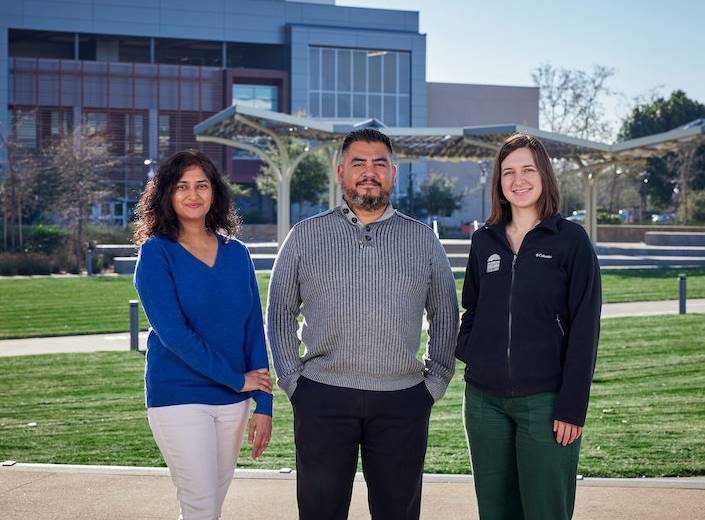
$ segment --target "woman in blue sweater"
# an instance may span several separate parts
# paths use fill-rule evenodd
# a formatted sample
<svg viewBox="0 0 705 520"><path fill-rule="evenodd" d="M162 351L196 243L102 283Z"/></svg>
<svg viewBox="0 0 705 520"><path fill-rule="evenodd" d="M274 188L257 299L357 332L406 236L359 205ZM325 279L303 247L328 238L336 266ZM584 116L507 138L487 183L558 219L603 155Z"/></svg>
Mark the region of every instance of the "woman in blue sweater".
<svg viewBox="0 0 705 520"><path fill-rule="evenodd" d="M185 150L175 154L160 166L155 178L148 183L140 201L134 239L140 250L135 276L135 284L151 326L146 359L145 386L149 424L175 484L183 520L218 520L232 477L247 423L250 400L254 399L256 408L249 422L248 441L253 445L252 458L259 458L271 438L272 388L268 367L259 294L252 262L245 246L231 237L237 230L237 220L233 212L227 187L211 161L198 150Z"/></svg>

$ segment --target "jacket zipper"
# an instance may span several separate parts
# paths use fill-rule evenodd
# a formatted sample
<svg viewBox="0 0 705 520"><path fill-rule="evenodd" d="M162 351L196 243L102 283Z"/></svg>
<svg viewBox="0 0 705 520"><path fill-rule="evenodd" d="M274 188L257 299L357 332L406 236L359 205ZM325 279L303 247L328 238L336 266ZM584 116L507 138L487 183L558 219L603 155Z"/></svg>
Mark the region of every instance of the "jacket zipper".
<svg viewBox="0 0 705 520"><path fill-rule="evenodd" d="M561 322L560 318L558 314L556 314L556 321L562 335L563 336L565 336L565 332Z"/></svg>
<svg viewBox="0 0 705 520"><path fill-rule="evenodd" d="M511 369L511 351L512 329L512 302L513 288L515 276L515 266L517 258L516 254L513 255L511 270L511 279L509 297L508 327L508 339L506 352L507 356L507 373L510 392L512 396L514 395L512 382Z"/></svg>

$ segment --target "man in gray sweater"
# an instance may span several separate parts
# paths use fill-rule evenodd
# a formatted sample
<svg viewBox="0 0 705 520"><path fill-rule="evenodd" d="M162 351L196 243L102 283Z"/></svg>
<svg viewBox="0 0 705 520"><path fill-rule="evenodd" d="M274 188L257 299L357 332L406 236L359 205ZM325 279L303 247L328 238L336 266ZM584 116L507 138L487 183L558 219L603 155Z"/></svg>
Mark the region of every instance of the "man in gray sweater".
<svg viewBox="0 0 705 520"><path fill-rule="evenodd" d="M458 328L458 310L454 280L445 251L431 228L394 210L388 202L396 174L389 137L374 129L352 131L343 142L338 175L345 196L342 205L296 224L282 245L272 273L267 310L267 330L279 384L292 401L297 463L297 496L301 520L347 519L359 450L367 486L370 511L374 520L419 518L423 467L428 435L428 424L432 404L443 396L454 372L454 350ZM424 309L429 323L429 341L421 362L418 357ZM298 317L303 314L300 335Z"/></svg>

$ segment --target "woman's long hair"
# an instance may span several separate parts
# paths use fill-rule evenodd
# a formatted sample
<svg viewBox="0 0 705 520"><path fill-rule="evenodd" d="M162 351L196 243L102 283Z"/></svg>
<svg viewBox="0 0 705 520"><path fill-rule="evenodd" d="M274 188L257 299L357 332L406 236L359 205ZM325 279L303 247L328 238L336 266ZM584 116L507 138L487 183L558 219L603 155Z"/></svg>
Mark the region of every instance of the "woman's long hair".
<svg viewBox="0 0 705 520"><path fill-rule="evenodd" d="M194 149L188 149L175 153L160 165L154 178L147 183L135 211L137 218L132 240L138 247L153 235L162 235L177 241L181 225L173 208L171 199L176 184L181 178L185 170L193 166L201 167L210 182L213 194L211 205L205 220L206 229L212 233L221 232L230 237L235 236L239 229L239 220L233 209L229 189L213 162L203 153Z"/></svg>
<svg viewBox="0 0 705 520"><path fill-rule="evenodd" d="M542 181L542 192L537 202L538 216L541 221L557 213L560 207L560 193L557 180L548 154L543 144L538 138L522 133L515 133L506 139L494 158L491 186L491 211L487 224L496 224L504 220L511 220L511 208L502 191L501 184L501 164L509 154L518 149L526 148L531 151Z"/></svg>

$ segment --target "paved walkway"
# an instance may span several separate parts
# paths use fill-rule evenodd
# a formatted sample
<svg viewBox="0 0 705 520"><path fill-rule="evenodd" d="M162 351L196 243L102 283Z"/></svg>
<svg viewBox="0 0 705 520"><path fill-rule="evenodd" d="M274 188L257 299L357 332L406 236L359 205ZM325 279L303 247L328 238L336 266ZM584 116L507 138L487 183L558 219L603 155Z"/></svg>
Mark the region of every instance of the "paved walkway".
<svg viewBox="0 0 705 520"><path fill-rule="evenodd" d="M124 333L103 334L0 340L0 357L22 355L62 353L105 351L122 351L129 348L129 333ZM629 316L675 314L679 313L677 300L665 301L620 303L603 305L602 312L603 318L624 317ZM690 299L687 303L687 312L692 313L705 313L705 299ZM140 335L139 345L144 350L146 343L147 333L143 331Z"/></svg>
<svg viewBox="0 0 705 520"><path fill-rule="evenodd" d="M178 515L174 489L164 468L133 468L18 464L13 467L0 467L0 516L5 520L174 520ZM586 479L578 482L574 520L693 520L705 518L705 480L691 479ZM297 518L295 475L269 471L238 470L224 506L223 520L246 519L290 520ZM472 477L449 475L425 475L421 519L458 518L476 520L477 516ZM365 484L359 474L355 482L349 520L370 519L367 508Z"/></svg>
<svg viewBox="0 0 705 520"><path fill-rule="evenodd" d="M679 304L678 300L667 300L663 301L643 302L616 303L604 304L602 308L602 317L607 318L636 316L674 314L679 313ZM688 299L685 310L689 313L705 313L705 299Z"/></svg>

